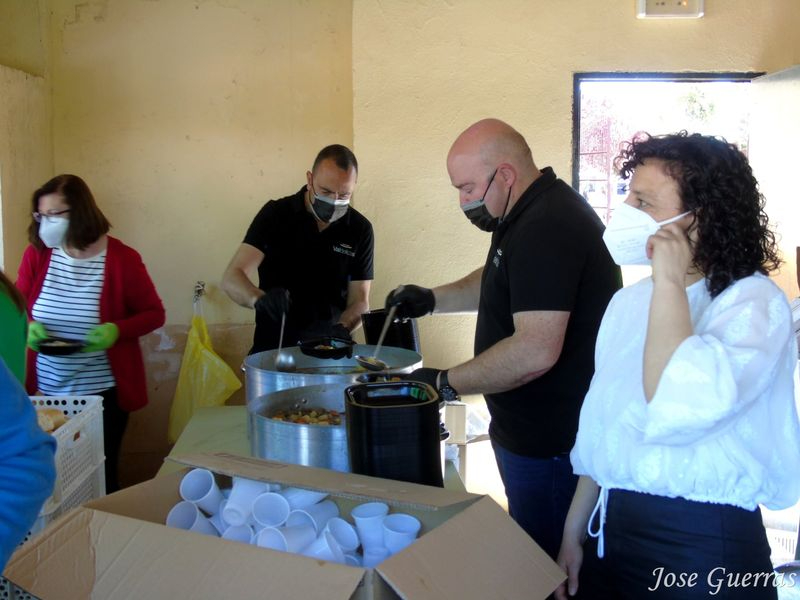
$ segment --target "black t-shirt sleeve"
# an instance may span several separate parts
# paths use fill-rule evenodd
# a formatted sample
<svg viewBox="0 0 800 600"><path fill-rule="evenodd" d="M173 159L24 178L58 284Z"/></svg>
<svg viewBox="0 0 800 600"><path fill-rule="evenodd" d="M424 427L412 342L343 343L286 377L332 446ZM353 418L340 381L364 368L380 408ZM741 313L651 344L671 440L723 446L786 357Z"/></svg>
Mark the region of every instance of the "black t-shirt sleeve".
<svg viewBox="0 0 800 600"><path fill-rule="evenodd" d="M370 222L365 220L365 225L355 258L352 264L352 269L349 278L353 281L372 280L374 277L374 235L372 226Z"/></svg>
<svg viewBox="0 0 800 600"><path fill-rule="evenodd" d="M275 201L270 201L263 206L254 218L250 225L244 238L243 242L265 252L269 241L271 228L275 221Z"/></svg>
<svg viewBox="0 0 800 600"><path fill-rule="evenodd" d="M519 312L543 310L571 312L574 308L580 282L585 265L585 245L573 229L561 227L556 223L549 222L546 226L542 221L538 221L526 231L517 232L514 248L508 257L509 262L508 267L510 291L510 309L512 314Z"/></svg>

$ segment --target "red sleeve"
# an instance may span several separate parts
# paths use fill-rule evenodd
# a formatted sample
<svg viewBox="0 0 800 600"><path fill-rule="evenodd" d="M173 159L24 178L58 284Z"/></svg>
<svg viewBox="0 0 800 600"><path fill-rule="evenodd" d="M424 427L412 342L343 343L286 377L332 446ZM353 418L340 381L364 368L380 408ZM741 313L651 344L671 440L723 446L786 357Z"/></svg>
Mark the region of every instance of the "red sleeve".
<svg viewBox="0 0 800 600"><path fill-rule="evenodd" d="M139 338L162 326L167 316L155 286L142 261L142 257L133 248L128 248L122 259L121 267L124 274L122 281L122 298L125 305L125 318L113 321L119 328L119 334L121 338Z"/></svg>
<svg viewBox="0 0 800 600"><path fill-rule="evenodd" d="M33 290L37 267L40 259L37 250L30 244L25 250L18 271L18 277L16 282L16 286L21 292L25 298L28 304L30 304L31 294Z"/></svg>

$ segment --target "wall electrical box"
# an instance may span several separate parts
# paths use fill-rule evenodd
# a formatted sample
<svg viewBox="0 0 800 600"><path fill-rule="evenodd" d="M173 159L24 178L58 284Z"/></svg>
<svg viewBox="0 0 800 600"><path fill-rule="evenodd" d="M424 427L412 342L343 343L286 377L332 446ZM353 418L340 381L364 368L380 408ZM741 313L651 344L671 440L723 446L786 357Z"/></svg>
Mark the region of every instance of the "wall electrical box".
<svg viewBox="0 0 800 600"><path fill-rule="evenodd" d="M704 0L636 0L636 16L641 19L660 18L701 18L704 14Z"/></svg>

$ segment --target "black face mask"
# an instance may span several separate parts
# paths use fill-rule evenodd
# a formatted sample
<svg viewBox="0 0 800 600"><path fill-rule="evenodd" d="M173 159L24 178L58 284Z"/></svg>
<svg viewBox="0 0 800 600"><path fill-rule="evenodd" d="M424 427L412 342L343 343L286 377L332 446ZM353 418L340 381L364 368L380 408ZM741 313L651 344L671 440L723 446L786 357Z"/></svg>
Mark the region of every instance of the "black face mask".
<svg viewBox="0 0 800 600"><path fill-rule="evenodd" d="M345 200L339 199L328 198L319 194L314 191L312 186L313 197L311 203L311 208L315 216L321 221L327 223L331 223L339 219L346 214L350 203L349 199Z"/></svg>
<svg viewBox="0 0 800 600"><path fill-rule="evenodd" d="M494 232L502 221L502 217L493 217L485 205L485 197L496 175L497 171L496 169L489 181L484 195L480 198L462 206L462 210L473 225L486 232ZM509 203L511 190L509 192L502 216L504 216Z"/></svg>

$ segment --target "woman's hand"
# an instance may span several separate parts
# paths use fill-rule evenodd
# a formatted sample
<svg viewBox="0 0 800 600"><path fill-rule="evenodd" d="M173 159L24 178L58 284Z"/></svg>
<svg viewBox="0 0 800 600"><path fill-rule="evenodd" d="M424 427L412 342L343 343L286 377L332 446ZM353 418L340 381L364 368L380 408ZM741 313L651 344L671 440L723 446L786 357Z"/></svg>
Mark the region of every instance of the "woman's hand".
<svg viewBox="0 0 800 600"><path fill-rule="evenodd" d="M647 255L652 261L652 275L654 283L663 282L672 282L684 287L686 274L692 262L692 251L686 231L677 222L666 225L660 229L648 239L646 247Z"/></svg>
<svg viewBox="0 0 800 600"><path fill-rule="evenodd" d="M86 345L81 352L90 352L103 351L113 346L119 336L119 328L113 323L108 322L96 326L89 330L86 335Z"/></svg>
<svg viewBox="0 0 800 600"><path fill-rule="evenodd" d="M27 346L31 349L37 352L39 351L39 346L40 342L48 338L49 336L43 324L36 321L32 321L28 324L27 341Z"/></svg>
<svg viewBox="0 0 800 600"><path fill-rule="evenodd" d="M583 560L583 548L581 543L577 540L569 538L565 536L562 542L557 560L557 564L567 573L568 577L554 592L556 600L568 600L568 596L573 596L577 593L578 587L578 577Z"/></svg>

